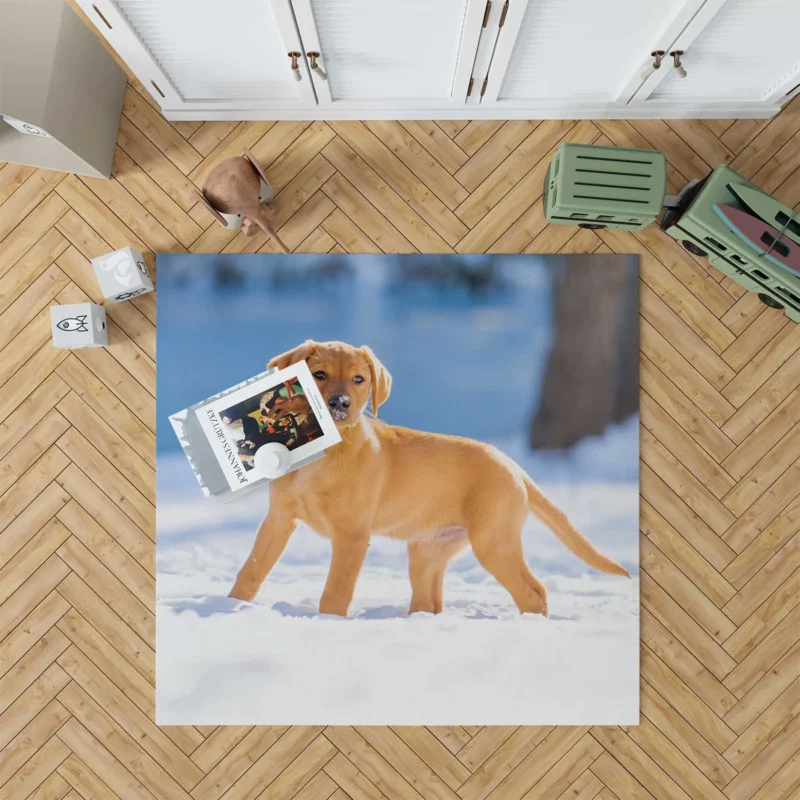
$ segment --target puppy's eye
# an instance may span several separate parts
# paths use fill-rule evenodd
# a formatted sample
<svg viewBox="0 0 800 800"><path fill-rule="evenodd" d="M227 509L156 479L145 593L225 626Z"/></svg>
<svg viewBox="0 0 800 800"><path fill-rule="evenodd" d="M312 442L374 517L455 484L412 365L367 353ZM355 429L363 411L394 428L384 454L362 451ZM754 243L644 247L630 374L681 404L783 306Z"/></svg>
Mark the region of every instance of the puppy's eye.
<svg viewBox="0 0 800 800"><path fill-rule="evenodd" d="M364 378L360 375L356 375L353 379L354 383L355 383L359 384L364 382Z"/></svg>
<svg viewBox="0 0 800 800"><path fill-rule="evenodd" d="M324 380L327 376L326 372L325 372L321 370L314 372L313 375L316 379L320 380Z"/></svg>

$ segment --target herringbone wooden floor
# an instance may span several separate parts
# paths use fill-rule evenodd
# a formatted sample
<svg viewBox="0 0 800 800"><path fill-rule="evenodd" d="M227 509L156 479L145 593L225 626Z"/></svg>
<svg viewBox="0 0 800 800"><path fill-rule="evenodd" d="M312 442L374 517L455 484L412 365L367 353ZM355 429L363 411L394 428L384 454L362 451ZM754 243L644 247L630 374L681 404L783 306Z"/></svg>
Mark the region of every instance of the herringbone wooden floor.
<svg viewBox="0 0 800 800"><path fill-rule="evenodd" d="M135 81L127 91L112 181L92 180L10 165L0 168L0 731L0 794L4 799L97 798L364 800L508 800L541 798L800 799L800 329L651 227L637 234L546 226L540 196L545 168L561 140L662 148L669 157L671 190L726 161L789 205L800 204L800 100L772 121L620 121L167 123ZM272 251L272 243L225 232L196 202L195 190L213 163L251 147L278 188L276 228L297 252L634 252L641 256L642 574L642 724L629 728L158 728L153 724L155 295L108 307L110 347L71 352L51 348L48 305L100 298L88 258L127 244L152 252Z"/></svg>

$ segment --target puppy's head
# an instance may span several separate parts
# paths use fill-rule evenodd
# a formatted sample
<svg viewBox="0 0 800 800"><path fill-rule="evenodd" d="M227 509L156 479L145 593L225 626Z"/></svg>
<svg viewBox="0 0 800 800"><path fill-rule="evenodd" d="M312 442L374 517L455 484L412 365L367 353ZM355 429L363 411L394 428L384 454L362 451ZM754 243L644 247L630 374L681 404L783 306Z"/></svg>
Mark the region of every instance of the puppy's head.
<svg viewBox="0 0 800 800"><path fill-rule="evenodd" d="M268 364L268 368L281 368L305 359L334 420L339 427L348 427L358 422L368 403L371 402L373 414L377 416L378 407L389 397L391 386L391 376L384 366L368 346L356 347L340 342L317 342L308 339L302 344L272 359Z"/></svg>

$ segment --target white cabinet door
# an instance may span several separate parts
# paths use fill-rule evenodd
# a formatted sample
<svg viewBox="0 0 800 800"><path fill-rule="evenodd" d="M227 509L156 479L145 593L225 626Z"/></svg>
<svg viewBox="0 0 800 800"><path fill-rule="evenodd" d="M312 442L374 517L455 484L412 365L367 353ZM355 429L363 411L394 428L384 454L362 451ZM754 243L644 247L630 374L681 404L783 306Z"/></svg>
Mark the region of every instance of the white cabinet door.
<svg viewBox="0 0 800 800"><path fill-rule="evenodd" d="M680 105L695 108L699 116L712 105L723 103L778 103L797 90L800 79L800 0L710 0L701 12L669 46L670 51L684 51L680 58L687 75L681 79L670 58L637 92L633 103Z"/></svg>
<svg viewBox="0 0 800 800"><path fill-rule="evenodd" d="M306 57L318 52L317 64L327 77L314 73L312 77L322 116L326 107L359 107L367 116L370 109L442 107L464 104L487 1L483 0L315 0L293 0L292 4Z"/></svg>
<svg viewBox="0 0 800 800"><path fill-rule="evenodd" d="M189 111L193 108L205 110L295 108L316 106L316 100L304 58L298 59L298 71L291 70L290 52L302 52L289 0L116 0L78 0L79 4L114 48L165 110Z"/></svg>
<svg viewBox="0 0 800 800"><path fill-rule="evenodd" d="M649 61L649 52L658 49L661 41L672 40L701 5L703 0L537 0L510 0L505 24L499 32L481 103L499 109L521 107L579 113L583 109L602 109L625 104L641 84L640 73Z"/></svg>

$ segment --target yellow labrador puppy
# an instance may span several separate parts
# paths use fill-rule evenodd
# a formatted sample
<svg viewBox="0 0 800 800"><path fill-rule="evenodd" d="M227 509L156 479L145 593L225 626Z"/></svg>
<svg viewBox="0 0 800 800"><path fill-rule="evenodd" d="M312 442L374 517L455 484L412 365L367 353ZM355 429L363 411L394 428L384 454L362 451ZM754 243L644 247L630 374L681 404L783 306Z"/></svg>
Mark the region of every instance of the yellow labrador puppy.
<svg viewBox="0 0 800 800"><path fill-rule="evenodd" d="M332 541L332 562L319 607L321 613L346 616L372 534L407 541L412 595L410 611L441 612L443 577L451 559L469 543L480 563L509 592L520 611L547 614L546 588L533 576L523 556L521 533L528 512L546 524L575 555L597 570L627 576L626 570L597 550L570 522L516 463L493 447L470 439L406 429L368 418L364 412L370 399L374 415L390 395L391 375L368 346L356 347L340 342L307 342L271 360L267 366L282 368L301 360L306 360L344 440L327 451L326 457L271 483L269 512L260 526L250 555L239 572L230 596L251 601L282 553L299 520Z"/></svg>

